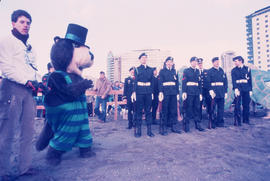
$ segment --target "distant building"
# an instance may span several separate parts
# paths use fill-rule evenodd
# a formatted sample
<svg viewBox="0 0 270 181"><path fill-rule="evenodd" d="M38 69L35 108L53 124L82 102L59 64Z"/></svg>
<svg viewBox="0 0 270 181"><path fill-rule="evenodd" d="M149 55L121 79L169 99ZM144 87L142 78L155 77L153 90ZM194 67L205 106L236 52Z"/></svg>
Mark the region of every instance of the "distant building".
<svg viewBox="0 0 270 181"><path fill-rule="evenodd" d="M269 40L270 30L270 6L267 7L259 10L247 16L246 17L246 22L247 40L248 58L248 62L253 64L262 70L270 71L270 44Z"/></svg>
<svg viewBox="0 0 270 181"><path fill-rule="evenodd" d="M226 71L227 76L229 76L233 67L234 67L233 57L235 57L235 52L231 51L227 51L223 53L222 52L221 59L221 66L223 69L225 73Z"/></svg>
<svg viewBox="0 0 270 181"><path fill-rule="evenodd" d="M171 56L171 52L167 50L153 49L143 49L141 50L134 50L121 54L121 60L122 64L121 69L121 77L122 81L127 77L129 76L129 69L133 66L137 67L138 66L140 65L139 59L138 58L141 53L145 52L148 56L147 64L152 67L157 67L157 69L159 69L163 67L163 64L165 60L168 56Z"/></svg>
<svg viewBox="0 0 270 181"><path fill-rule="evenodd" d="M121 81L121 57L114 56L112 52L109 52L107 58L107 77L111 82L120 81Z"/></svg>

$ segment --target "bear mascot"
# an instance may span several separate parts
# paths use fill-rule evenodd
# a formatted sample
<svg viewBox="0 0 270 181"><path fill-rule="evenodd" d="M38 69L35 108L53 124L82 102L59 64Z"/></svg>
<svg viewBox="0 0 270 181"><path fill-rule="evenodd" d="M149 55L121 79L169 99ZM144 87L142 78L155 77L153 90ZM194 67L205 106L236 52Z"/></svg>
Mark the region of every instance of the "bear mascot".
<svg viewBox="0 0 270 181"><path fill-rule="evenodd" d="M93 87L93 81L82 78L82 70L91 66L93 63L94 55L88 50L90 49L85 43L88 29L76 24L69 24L66 33L65 38L55 37L54 40L55 42L51 49L51 60L55 70L49 77L47 85L48 85L49 91L44 98L44 103L46 111L46 122L42 132L37 142L36 148L40 151L47 147L49 144L46 160L48 164L56 166L61 163L61 158L62 154L72 149L72 147L79 147L80 158L90 157L95 155L91 148L92 146L92 137L89 126L88 117L86 98L85 93L86 89Z"/></svg>

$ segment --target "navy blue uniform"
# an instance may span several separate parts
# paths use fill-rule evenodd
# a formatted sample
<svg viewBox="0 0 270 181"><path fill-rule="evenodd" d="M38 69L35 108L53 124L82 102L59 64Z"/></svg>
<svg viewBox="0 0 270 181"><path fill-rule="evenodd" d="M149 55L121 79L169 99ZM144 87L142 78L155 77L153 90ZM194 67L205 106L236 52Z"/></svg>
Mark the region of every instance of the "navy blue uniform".
<svg viewBox="0 0 270 181"><path fill-rule="evenodd" d="M224 111L224 101L225 93L227 93L228 85L227 77L222 68L219 68L217 69L213 67L208 71L209 85L209 90L213 90L216 95L214 99L214 104L212 107L212 114L215 109L216 105L217 107L217 114L216 119L213 119L212 126L214 128L216 126L224 127L224 121L223 117Z"/></svg>
<svg viewBox="0 0 270 181"><path fill-rule="evenodd" d="M236 98L234 114L234 116L239 125L241 125L241 110L240 106L242 101L243 110L243 114L242 115L244 124L245 123L249 123L249 111L250 97L249 92L252 91L252 81L251 70L246 66L241 67L243 68L236 67L232 69L231 74L232 78L233 90L235 90L237 88L240 92L240 96Z"/></svg>
<svg viewBox="0 0 270 181"><path fill-rule="evenodd" d="M166 68L162 68L164 69L160 70L159 77L160 77L159 88L160 92L162 92L164 96L164 98L162 102L162 113L161 126L169 125L171 127L177 123L177 94L179 94L179 84L178 77L174 68L170 70Z"/></svg>
<svg viewBox="0 0 270 181"><path fill-rule="evenodd" d="M154 78L153 74L153 70L152 68L148 66L141 65L135 69L135 77L134 90L136 93L136 126L141 126L142 122L142 110L144 110L147 125L150 126L152 121L152 117L151 110L152 102L153 84Z"/></svg>
<svg viewBox="0 0 270 181"><path fill-rule="evenodd" d="M131 127L135 124L133 118L134 110L135 106L134 108L134 103L132 103L131 98L132 92L134 91L134 87L135 77L129 77L125 79L124 86L124 94L123 92L124 98L125 96L127 100L128 116L128 128L133 128Z"/></svg>
<svg viewBox="0 0 270 181"><path fill-rule="evenodd" d="M205 69L200 70L199 68L200 76L200 77L202 88L202 92L203 100L201 101L200 108L200 120L202 120L202 107L204 104L207 110L207 113L210 114L211 104L211 98L209 94L209 90L208 75L208 71L209 70Z"/></svg>
<svg viewBox="0 0 270 181"><path fill-rule="evenodd" d="M154 99L152 101L152 120L154 125L156 122L156 113L158 106L158 99L159 89L158 85L159 86L158 84L159 80L158 80L159 78L154 76L153 79L153 91Z"/></svg>
<svg viewBox="0 0 270 181"><path fill-rule="evenodd" d="M189 130L189 122L192 118L195 122L195 125L198 130L197 126L201 124L198 124L201 122L200 117L200 95L202 91L200 78L199 74L200 74L198 69L194 69L190 67L184 70L182 84L182 91L183 93L187 93L186 106L186 118L184 121L185 127L185 131L188 132Z"/></svg>

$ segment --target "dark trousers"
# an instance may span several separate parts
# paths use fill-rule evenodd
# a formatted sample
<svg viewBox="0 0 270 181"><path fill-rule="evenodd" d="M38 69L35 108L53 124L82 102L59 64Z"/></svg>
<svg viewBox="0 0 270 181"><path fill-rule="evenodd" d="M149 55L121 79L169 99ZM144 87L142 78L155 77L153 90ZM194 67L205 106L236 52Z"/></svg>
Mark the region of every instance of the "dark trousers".
<svg viewBox="0 0 270 181"><path fill-rule="evenodd" d="M163 100L162 103L162 114L161 125L166 126L168 125L171 126L177 123L177 96L175 95L165 95Z"/></svg>
<svg viewBox="0 0 270 181"><path fill-rule="evenodd" d="M158 94L154 94L154 99L152 101L152 120L155 121L156 119L156 113L158 106L158 101L159 103L158 98Z"/></svg>
<svg viewBox="0 0 270 181"><path fill-rule="evenodd" d="M135 107L134 108L134 103L131 102L130 95L129 98L127 100L128 116L128 126L132 126L136 123L133 122L136 120L133 120L133 116Z"/></svg>
<svg viewBox="0 0 270 181"><path fill-rule="evenodd" d="M152 95L151 93L149 94L136 94L136 126L140 126L142 123L142 110L144 110L147 125L151 125L152 121L151 107L152 105Z"/></svg>
<svg viewBox="0 0 270 181"><path fill-rule="evenodd" d="M243 122L245 123L249 123L249 108L250 100L251 100L250 98L249 91L241 91L240 94L241 95L237 97L238 100L236 101L235 106L234 113L238 120L241 120L241 102L242 104L243 110L242 114Z"/></svg>
<svg viewBox="0 0 270 181"><path fill-rule="evenodd" d="M216 118L216 122L217 126L222 126L224 125L224 121L223 117L224 113L224 98L215 98L214 101L214 106L212 107L213 109L213 114L216 108L217 109Z"/></svg>
<svg viewBox="0 0 270 181"><path fill-rule="evenodd" d="M88 116L94 115L93 114L93 103L91 102L89 103L87 103Z"/></svg>
<svg viewBox="0 0 270 181"><path fill-rule="evenodd" d="M102 99L101 96L97 96L96 99L95 106L94 110L96 115L97 115L99 119L105 122L106 120L106 109L108 98ZM99 108L100 106L101 104L102 111L100 112Z"/></svg>
<svg viewBox="0 0 270 181"><path fill-rule="evenodd" d="M199 122L201 121L200 118L200 100L199 95L187 95L186 104L187 108L186 113L187 121L189 124L189 120L193 119L195 122Z"/></svg>
<svg viewBox="0 0 270 181"><path fill-rule="evenodd" d="M4 78L0 84L0 176L9 174L17 176L26 172L30 168L32 160L33 143L34 125L34 120L36 112L35 103L32 94L31 90L23 85L10 81Z"/></svg>
<svg viewBox="0 0 270 181"><path fill-rule="evenodd" d="M203 96L203 100L201 101L200 102L200 120L202 120L202 110L203 104L206 108L206 110L208 114L210 114L211 106L211 99L208 89L203 89L202 96Z"/></svg>

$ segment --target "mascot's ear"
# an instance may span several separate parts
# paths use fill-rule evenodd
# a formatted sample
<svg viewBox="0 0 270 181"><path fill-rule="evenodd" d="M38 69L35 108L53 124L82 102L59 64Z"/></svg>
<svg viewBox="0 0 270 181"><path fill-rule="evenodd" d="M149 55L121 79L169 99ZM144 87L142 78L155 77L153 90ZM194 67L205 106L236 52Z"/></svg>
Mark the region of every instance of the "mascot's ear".
<svg viewBox="0 0 270 181"><path fill-rule="evenodd" d="M54 43L55 43L62 38L58 37L60 36L55 36L57 37L54 37Z"/></svg>

